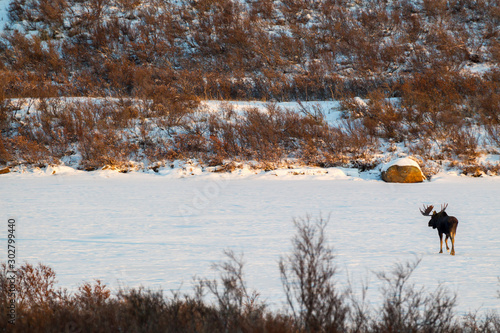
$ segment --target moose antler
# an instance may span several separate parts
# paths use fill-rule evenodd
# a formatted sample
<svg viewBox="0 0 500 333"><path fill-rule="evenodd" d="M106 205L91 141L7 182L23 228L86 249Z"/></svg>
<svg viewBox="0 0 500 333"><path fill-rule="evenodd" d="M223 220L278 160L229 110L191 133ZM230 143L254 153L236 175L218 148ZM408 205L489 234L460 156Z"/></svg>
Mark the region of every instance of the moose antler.
<svg viewBox="0 0 500 333"><path fill-rule="evenodd" d="M443 205L442 203L441 207L441 212L444 212L448 206L447 202L446 204Z"/></svg>
<svg viewBox="0 0 500 333"><path fill-rule="evenodd" d="M426 207L425 205L423 206L424 210L423 212L421 208L420 211L422 214L422 215L426 216L430 216L430 213L434 207L433 205L430 205Z"/></svg>

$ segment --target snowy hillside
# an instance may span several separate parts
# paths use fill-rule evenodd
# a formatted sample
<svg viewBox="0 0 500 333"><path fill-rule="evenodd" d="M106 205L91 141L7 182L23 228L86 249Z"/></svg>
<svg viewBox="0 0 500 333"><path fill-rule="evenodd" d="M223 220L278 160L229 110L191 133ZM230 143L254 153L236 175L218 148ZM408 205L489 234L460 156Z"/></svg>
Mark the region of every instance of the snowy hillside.
<svg viewBox="0 0 500 333"><path fill-rule="evenodd" d="M361 170L372 170L393 157L413 156L418 159L427 178L450 167L472 176L499 174L500 120L500 45L498 41L499 3L494 1L441 2L435 6L430 1L244 1L226 0L204 1L60 1L56 3L37 1L12 1L9 8L12 21L0 36L1 89L0 108L0 165L17 170L32 166L66 165L83 170L110 168L124 172L135 170L157 170L177 161L193 161L202 167L233 170L243 165L269 170L291 166L334 167L355 167Z"/></svg>
<svg viewBox="0 0 500 333"><path fill-rule="evenodd" d="M500 173L500 152L497 125L479 123L471 119L455 124L444 122L436 128L436 122L412 123L402 120L398 124L372 123L371 107L377 108L378 102L356 98L351 101L293 102L272 103L252 101L201 101L189 110L159 115L149 101L134 99L102 98L51 98L47 99L14 99L6 101L6 109L10 111L4 154L0 148L0 164L5 163L13 172L21 172L34 167L61 165L81 170L111 169L123 172L138 171L149 172L170 169L186 169L187 164L202 172L222 171L239 173L242 169L267 170L314 168L326 169L335 166L379 173L381 165L395 158L411 156L416 159L429 179L439 171L454 170L470 176L496 175ZM384 102L390 109L402 102L394 98Z"/></svg>
<svg viewBox="0 0 500 333"><path fill-rule="evenodd" d="M498 3L493 1L440 2L439 6L427 1L303 1L255 1L237 0L195 1L80 1L66 0L52 4L39 1L14 1L13 20L5 33L4 42L15 56L5 60L5 66L15 74L26 70L39 75L25 78L40 89L37 94L138 96L151 95L148 85L166 92L211 99L321 100L337 98L341 95L366 95L381 88L389 98L399 94L398 84L428 70L437 71L439 76L451 73L474 79L498 67ZM30 43L39 43L46 47L30 53ZM15 87L13 94L22 95L24 86ZM36 81L37 77L45 82L45 87ZM19 69L21 63L30 65Z"/></svg>

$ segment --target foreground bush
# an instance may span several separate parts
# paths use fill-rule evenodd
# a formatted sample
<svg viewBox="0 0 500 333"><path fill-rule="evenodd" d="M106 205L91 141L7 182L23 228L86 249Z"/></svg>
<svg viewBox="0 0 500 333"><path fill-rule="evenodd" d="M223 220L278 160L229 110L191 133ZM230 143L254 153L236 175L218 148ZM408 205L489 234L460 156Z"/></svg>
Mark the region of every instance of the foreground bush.
<svg viewBox="0 0 500 333"><path fill-rule="evenodd" d="M382 291L383 299L380 306L371 309L366 299L354 297L351 289L342 290L335 283L336 271L332 249L325 237L325 230L328 221L322 218L313 221L310 217L294 221L298 233L292 238L292 252L281 259L279 265L288 308L282 311L270 310L259 298L259 294L248 287L244 278L244 259L230 251L225 252L227 260L213 266L219 273L219 278L214 280L199 279L192 294L166 296L160 291L154 291L144 288L122 289L113 295L107 286L98 281L82 284L73 295L56 286L56 274L50 267L42 264L34 265L27 263L18 268L16 278L15 324L10 323L9 310L11 296L9 292L11 280L5 262L0 272L0 329L4 332L368 332L498 332L500 328L500 316L496 313L489 313L482 317L472 313L461 319L455 313L456 297L441 287L431 293L412 284L410 278L419 261L396 265L391 272L377 274L384 283Z"/></svg>

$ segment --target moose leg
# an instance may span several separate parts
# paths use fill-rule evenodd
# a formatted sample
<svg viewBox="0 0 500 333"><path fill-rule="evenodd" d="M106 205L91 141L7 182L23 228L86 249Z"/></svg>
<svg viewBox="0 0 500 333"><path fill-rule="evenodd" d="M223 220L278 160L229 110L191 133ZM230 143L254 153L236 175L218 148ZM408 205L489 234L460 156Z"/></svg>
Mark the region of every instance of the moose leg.
<svg viewBox="0 0 500 333"><path fill-rule="evenodd" d="M438 253L443 253L442 246L443 238L443 234L441 233L439 233L440 241L440 252Z"/></svg>
<svg viewBox="0 0 500 333"><path fill-rule="evenodd" d="M449 251L449 247L447 242L449 237L447 234L445 238L445 243L447 251Z"/></svg>
<svg viewBox="0 0 500 333"><path fill-rule="evenodd" d="M450 239L451 237L452 248L450 253L451 255L455 255L454 246L454 239L455 237L454 236L456 235L452 234L451 235Z"/></svg>

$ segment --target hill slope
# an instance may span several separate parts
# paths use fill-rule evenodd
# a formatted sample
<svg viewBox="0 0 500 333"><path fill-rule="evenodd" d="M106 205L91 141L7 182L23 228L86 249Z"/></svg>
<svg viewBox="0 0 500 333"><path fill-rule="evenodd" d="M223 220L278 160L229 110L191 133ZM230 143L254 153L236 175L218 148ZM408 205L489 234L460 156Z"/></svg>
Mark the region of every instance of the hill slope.
<svg viewBox="0 0 500 333"><path fill-rule="evenodd" d="M127 169L140 162L148 166L174 159L198 159L205 165L222 165L229 161L257 161L266 168L272 168L286 160L321 166L357 166L363 169L373 167L387 151L413 155L431 163L430 174L443 163L450 163L472 174L497 173L497 165L478 165L486 154L498 154L500 131L500 43L499 39L500 9L498 1L342 1L324 0L311 2L303 0L269 1L201 0L197 1L75 0L13 0L7 5L10 21L0 39L0 128L3 136L0 145L0 163L14 165L21 163L43 165L76 159L80 168L93 169L108 165ZM290 112L274 102L297 101L336 101L343 120L333 124L326 121L323 107L308 106L295 108L300 112ZM205 112L200 101L213 100L260 100L273 102L264 108L233 113L233 104L221 105L219 112Z"/></svg>

